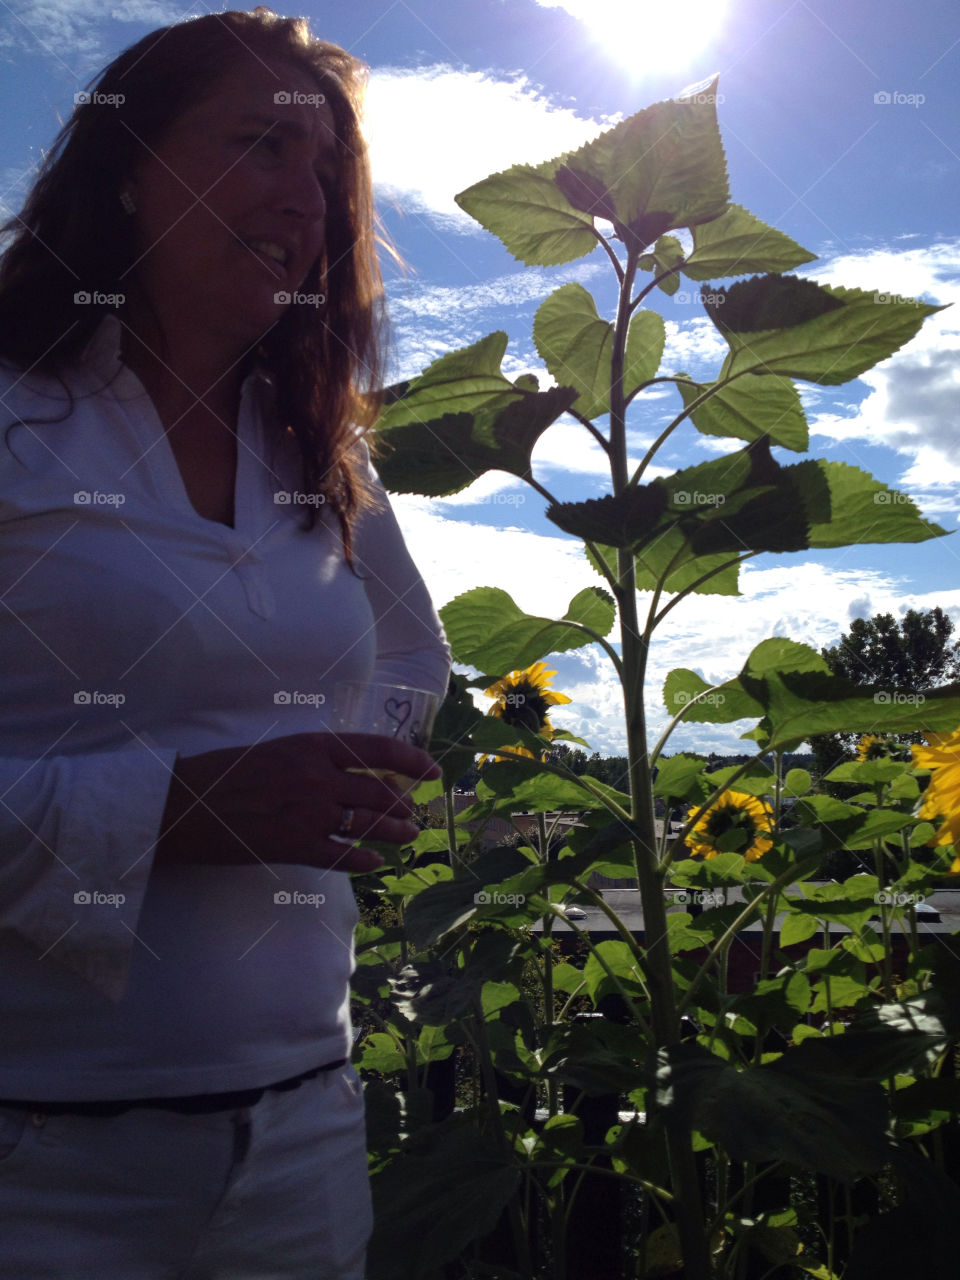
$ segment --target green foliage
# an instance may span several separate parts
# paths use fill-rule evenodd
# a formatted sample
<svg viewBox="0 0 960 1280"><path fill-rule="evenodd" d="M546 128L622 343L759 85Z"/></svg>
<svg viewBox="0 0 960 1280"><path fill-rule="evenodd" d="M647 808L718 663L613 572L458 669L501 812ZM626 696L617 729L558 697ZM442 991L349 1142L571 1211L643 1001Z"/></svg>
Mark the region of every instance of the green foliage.
<svg viewBox="0 0 960 1280"><path fill-rule="evenodd" d="M580 283L562 283L538 308L532 336L554 387L502 374L507 337L499 332L438 360L395 394L382 419L381 476L397 492L452 494L491 468L525 479L545 498L552 523L580 540L603 585L584 585L560 619L530 615L501 588L473 588L441 610L456 659L480 674L455 676L432 743L448 792L479 753L487 755L473 805L423 835L380 874L357 941L356 991L378 1225L369 1262L370 1280L436 1280L439 1274L521 1280L571 1276L578 1198L591 1178L629 1194L646 1228L639 1261L623 1249L623 1276L683 1273L691 1280L736 1280L776 1268L837 1280L839 1211L800 1242L801 1216L786 1203L762 1210L757 1196L769 1161L782 1173L887 1183L890 1214L848 1214L842 1230L859 1234L847 1280L873 1273L897 1214L924 1215L936 1275L953 1265L928 1205L955 1219L960 1192L934 1168L921 1139L958 1123L960 1094L948 1071L960 1037L960 968L949 947L923 948L917 904L949 874L954 850L919 848L935 831L918 817L923 781L902 751L833 769L831 795L792 752L818 735L955 731L960 715L960 661L942 612L854 624L841 645L821 653L782 636L764 640L715 688L691 670L671 670L662 691L670 722L655 753L649 753L643 680L650 642L667 611L689 594L736 594L740 562L749 555L942 537L911 502L852 465L810 458L784 464L771 450L805 451L809 429L793 378L839 386L896 352L938 307L783 274L812 260L803 247L730 200L712 80L682 100L653 104L572 153L489 177L456 198L522 262L552 267L606 247L620 285L616 318L606 318ZM480 712L470 694L542 659L598 642L623 684L628 753L617 761ZM703 305L729 347L721 368L702 382L662 369L665 322L643 304L654 288L675 293L682 275L695 282L749 276L703 294ZM627 416L652 378L674 386L678 412L658 443L679 429L745 442L740 450L649 479L655 448L631 477L626 463ZM548 427L568 409L602 438L612 467L608 492L557 503L530 473L533 447ZM666 750L676 722L746 724L751 753L733 762ZM636 880L643 924L629 926L590 885L593 874ZM476 824L509 821L517 830L502 846L484 849ZM842 884L811 880L826 857L854 862ZM683 819L679 833L658 829L654 806ZM461 1111L440 1103L445 1071ZM604 1124L593 1125L590 1100L606 1105ZM754 973L736 968L748 946ZM892 697L907 684L924 698Z"/></svg>

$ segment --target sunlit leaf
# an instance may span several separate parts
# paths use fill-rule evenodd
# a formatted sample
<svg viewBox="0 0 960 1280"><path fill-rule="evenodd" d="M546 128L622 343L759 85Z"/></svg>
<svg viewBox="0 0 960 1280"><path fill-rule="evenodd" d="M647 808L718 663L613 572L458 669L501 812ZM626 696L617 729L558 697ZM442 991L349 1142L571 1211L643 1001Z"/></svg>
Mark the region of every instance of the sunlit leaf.
<svg viewBox="0 0 960 1280"><path fill-rule="evenodd" d="M612 598L599 587L586 588L574 598L564 620L555 620L525 614L501 588L481 587L464 593L443 607L440 612L455 659L498 677L512 670L526 668L548 654L577 648L592 642L591 637L569 622L581 622L604 635L612 628L615 614Z"/></svg>
<svg viewBox="0 0 960 1280"><path fill-rule="evenodd" d="M716 118L716 80L690 99L659 102L635 114L563 158L566 168L589 198L580 200L599 216L613 220L616 232L631 249L641 250L675 227L693 226L718 217L728 205L728 188L724 155ZM572 183L567 183L567 193L577 198Z"/></svg>
<svg viewBox="0 0 960 1280"><path fill-rule="evenodd" d="M705 435L736 438L751 441L766 435L773 444L803 452L808 446L808 425L797 390L789 379L768 377L761 380L757 375L747 374L720 388L692 412L691 418L698 430ZM679 373L678 387L685 406L689 406L714 384L698 384Z"/></svg>
<svg viewBox="0 0 960 1280"><path fill-rule="evenodd" d="M683 273L694 281L708 281L719 277L740 275L756 272L783 272L815 259L816 255L809 253L784 233L762 221L737 204L731 204L721 216L713 221L692 228L694 250L683 264Z"/></svg>
<svg viewBox="0 0 960 1280"><path fill-rule="evenodd" d="M858 376L892 354L917 333L924 319L942 308L910 299L891 299L889 295L823 285L791 276L762 276L714 292L714 302L703 304L731 348L721 371L720 380L745 373L778 374L836 386Z"/></svg>
<svg viewBox="0 0 960 1280"><path fill-rule="evenodd" d="M562 162L562 157L536 166L518 165L484 179L454 197L458 205L499 238L513 256L528 265L550 266L568 262L589 254L598 244L593 218L575 208L554 181L556 172Z"/></svg>
<svg viewBox="0 0 960 1280"><path fill-rule="evenodd" d="M577 389L578 397L575 406L582 415L593 418L608 412L614 327L598 315L593 297L579 284L569 283L560 287L541 304L534 319L533 333L538 352L559 384ZM624 388L632 388L656 375L661 360L665 338L664 320L655 312L643 311L634 316L628 331L624 362Z"/></svg>
<svg viewBox="0 0 960 1280"><path fill-rule="evenodd" d="M506 351L508 338L505 332L497 331L468 346L438 357L419 375L408 383L402 398L396 399L385 408L377 424L378 431L386 432L395 427L439 418L448 413L473 412L481 408L498 407L522 398L522 393L501 373L501 364Z"/></svg>
<svg viewBox="0 0 960 1280"><path fill-rule="evenodd" d="M449 413L435 419L396 426L385 433L375 462L382 482L392 492L442 496L460 491L489 470L501 470L525 479L531 475L531 453L539 437L572 403L576 393L570 388L558 387L542 392L526 394L498 406L479 409L474 413Z"/></svg>

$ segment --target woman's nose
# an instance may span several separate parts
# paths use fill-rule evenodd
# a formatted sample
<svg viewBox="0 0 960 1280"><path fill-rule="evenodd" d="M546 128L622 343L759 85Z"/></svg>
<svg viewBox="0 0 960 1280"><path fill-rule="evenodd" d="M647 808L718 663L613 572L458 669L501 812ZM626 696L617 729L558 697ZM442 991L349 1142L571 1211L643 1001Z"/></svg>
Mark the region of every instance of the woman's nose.
<svg viewBox="0 0 960 1280"><path fill-rule="evenodd" d="M326 211L326 200L322 182L311 167L288 175L288 178L279 197L281 208L284 213L310 220L322 219Z"/></svg>

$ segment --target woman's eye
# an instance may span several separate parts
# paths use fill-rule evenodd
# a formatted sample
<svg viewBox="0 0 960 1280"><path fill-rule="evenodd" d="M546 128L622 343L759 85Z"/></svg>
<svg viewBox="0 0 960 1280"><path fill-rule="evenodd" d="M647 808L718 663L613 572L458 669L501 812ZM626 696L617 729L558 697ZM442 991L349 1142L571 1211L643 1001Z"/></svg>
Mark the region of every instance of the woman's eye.
<svg viewBox="0 0 960 1280"><path fill-rule="evenodd" d="M261 146L273 154L278 154L281 144L281 139L267 134L250 135L241 139L243 143L249 146Z"/></svg>

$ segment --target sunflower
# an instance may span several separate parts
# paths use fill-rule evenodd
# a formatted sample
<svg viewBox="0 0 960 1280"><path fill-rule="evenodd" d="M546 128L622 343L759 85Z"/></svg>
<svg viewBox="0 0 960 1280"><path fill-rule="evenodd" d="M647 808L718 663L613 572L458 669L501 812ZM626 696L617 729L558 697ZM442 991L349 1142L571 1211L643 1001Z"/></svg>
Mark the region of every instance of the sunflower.
<svg viewBox="0 0 960 1280"><path fill-rule="evenodd" d="M878 735L870 734L864 734L857 743L857 760L863 762L884 757L886 753L886 740Z"/></svg>
<svg viewBox="0 0 960 1280"><path fill-rule="evenodd" d="M742 854L748 861L757 861L774 843L768 836L773 827L773 817L766 805L755 796L726 789L709 809L705 811L685 838L693 857L712 858L725 851L735 851ZM723 839L735 831L743 831L744 843L738 848L734 840ZM694 806L688 811L687 821L695 814L700 806Z"/></svg>
<svg viewBox="0 0 960 1280"><path fill-rule="evenodd" d="M894 737L877 735L868 733L860 737L856 746L857 760L861 762L872 761L882 759L889 759L897 761L910 761L909 748L901 741Z"/></svg>
<svg viewBox="0 0 960 1280"><path fill-rule="evenodd" d="M552 706L570 703L569 697L548 687L550 681L556 674L556 670L548 670L544 662L538 662L525 669L511 672L483 692L496 700L486 714L501 718L508 724L551 739L555 730L547 716ZM522 755L535 758L535 753L522 745L510 748ZM482 763L489 757L483 757Z"/></svg>
<svg viewBox="0 0 960 1280"><path fill-rule="evenodd" d="M932 770L931 779L924 794L918 817L931 822L942 817L945 821L930 842L939 845L955 844L960 838L960 729L952 733L931 733L926 735L928 745L912 747L914 766ZM951 867L951 872L960 871L960 856L956 856Z"/></svg>

